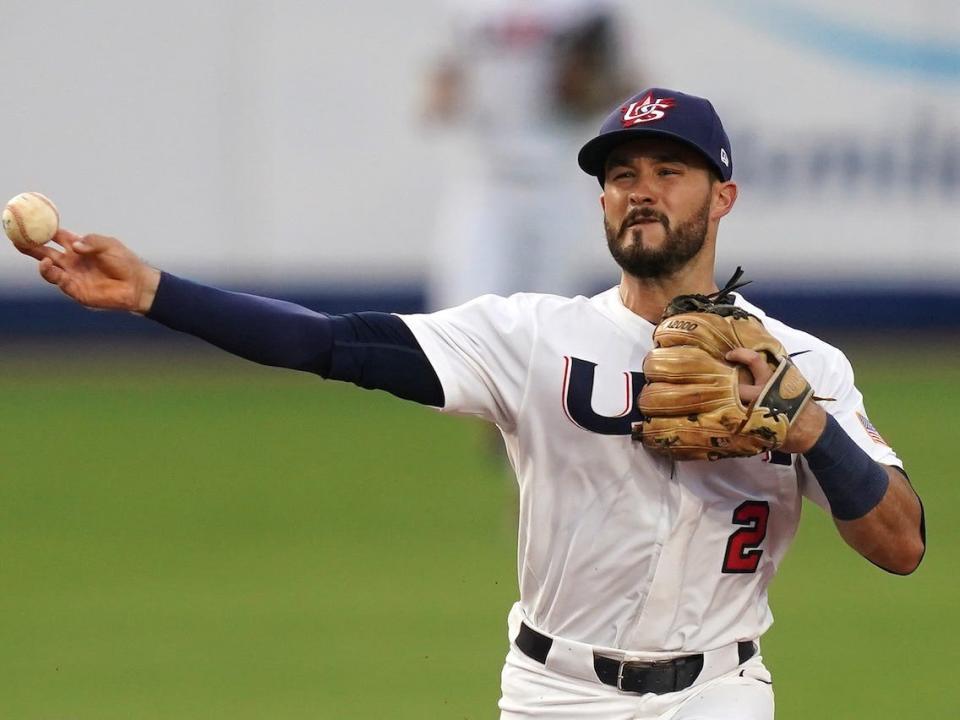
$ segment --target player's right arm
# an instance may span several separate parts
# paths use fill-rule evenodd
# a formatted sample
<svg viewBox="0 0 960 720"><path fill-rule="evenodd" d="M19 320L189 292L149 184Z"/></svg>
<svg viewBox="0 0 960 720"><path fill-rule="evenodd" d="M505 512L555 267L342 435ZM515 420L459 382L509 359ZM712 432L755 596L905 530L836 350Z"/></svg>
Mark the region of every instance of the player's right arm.
<svg viewBox="0 0 960 720"><path fill-rule="evenodd" d="M74 300L90 308L124 310L145 314L152 305L161 275L160 271L151 267L115 238L97 235L80 236L61 228L53 239L60 249L50 246L16 246L21 252L38 260L40 275Z"/></svg>
<svg viewBox="0 0 960 720"><path fill-rule="evenodd" d="M55 239L60 249L45 246L19 249L40 261L40 275L86 307L130 311L142 314L174 330L189 333L238 356L261 364L311 372L326 378L349 382L368 389L382 389L398 397L434 407L445 407L444 393L435 370L407 324L400 317L385 313L323 314L286 301L222 290L186 280L150 267L115 238L92 235L82 237L61 230Z"/></svg>
<svg viewBox="0 0 960 720"><path fill-rule="evenodd" d="M459 307L427 315L403 316L376 312L328 315L288 302L204 286L152 268L116 239L97 235L78 236L62 229L54 239L61 249L46 246L20 250L40 261L41 276L86 307L134 311L177 331L189 333L231 353L262 364L305 371L371 389L382 389L396 396L454 413L474 415L509 428L516 418L526 381L533 334L533 296L506 298L488 295Z"/></svg>

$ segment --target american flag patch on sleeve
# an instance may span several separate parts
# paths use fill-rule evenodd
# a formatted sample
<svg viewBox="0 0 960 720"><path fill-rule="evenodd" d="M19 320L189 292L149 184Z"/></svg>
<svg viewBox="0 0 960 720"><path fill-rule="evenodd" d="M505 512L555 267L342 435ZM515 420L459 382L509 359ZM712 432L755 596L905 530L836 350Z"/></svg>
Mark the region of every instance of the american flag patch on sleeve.
<svg viewBox="0 0 960 720"><path fill-rule="evenodd" d="M889 447L889 445L882 437L874 426L864 414L857 412L856 414L864 428L868 436L875 442Z"/></svg>

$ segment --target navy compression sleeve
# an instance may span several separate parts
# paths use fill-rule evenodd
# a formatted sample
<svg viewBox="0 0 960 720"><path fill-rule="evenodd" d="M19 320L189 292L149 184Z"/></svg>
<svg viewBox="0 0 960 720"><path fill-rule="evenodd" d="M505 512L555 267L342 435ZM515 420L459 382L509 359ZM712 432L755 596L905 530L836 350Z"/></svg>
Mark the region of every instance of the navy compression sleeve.
<svg viewBox="0 0 960 720"><path fill-rule="evenodd" d="M818 481L829 503L833 516L840 520L855 520L863 517L882 501L888 488L889 478L884 467L872 459L843 429L835 418L828 414L825 427L819 439L804 455L811 471Z"/></svg>
<svg viewBox="0 0 960 720"><path fill-rule="evenodd" d="M350 382L369 389L382 389L401 398L436 407L444 406L444 394L436 373L413 334L404 322L392 314L371 312L340 315L318 313L293 303L253 295L229 292L198 284L163 272L155 300L146 316L170 328L194 335L238 356L263 364L312 372L326 378Z"/></svg>

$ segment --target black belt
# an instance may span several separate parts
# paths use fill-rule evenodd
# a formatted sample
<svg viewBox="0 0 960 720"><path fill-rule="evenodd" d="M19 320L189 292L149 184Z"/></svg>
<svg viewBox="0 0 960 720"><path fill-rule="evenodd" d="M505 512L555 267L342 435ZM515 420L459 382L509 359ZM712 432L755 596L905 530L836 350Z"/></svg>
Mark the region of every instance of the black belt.
<svg viewBox="0 0 960 720"><path fill-rule="evenodd" d="M703 668L704 657L701 653L662 661L621 661L594 654L594 668L599 681L627 692L662 694L684 690L693 684ZM522 622L515 642L518 648L526 655L542 664L546 663L547 656L552 646L553 640L531 628ZM756 645L751 641L738 642L738 660L741 665L756 654Z"/></svg>

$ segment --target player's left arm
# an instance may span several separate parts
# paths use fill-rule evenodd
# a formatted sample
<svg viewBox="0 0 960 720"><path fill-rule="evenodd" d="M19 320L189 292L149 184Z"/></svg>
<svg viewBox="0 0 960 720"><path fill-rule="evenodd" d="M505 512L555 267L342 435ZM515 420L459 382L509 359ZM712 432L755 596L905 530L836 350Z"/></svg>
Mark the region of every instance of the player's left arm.
<svg viewBox="0 0 960 720"><path fill-rule="evenodd" d="M837 530L848 544L873 563L893 573L908 574L917 568L925 552L925 528L921 501L903 472L895 467L876 462L851 438L836 419L814 402L810 402L796 418L781 449L785 452L800 454L826 496ZM759 355L750 350L737 350L728 355L728 359L747 365L758 383L770 371ZM741 385L741 397L747 401L752 400L762 386L758 385Z"/></svg>
<svg viewBox="0 0 960 720"><path fill-rule="evenodd" d="M888 477L888 486L882 500L866 515L860 519L844 521L834 518L835 524L840 534L848 544L872 562L891 572L899 574L910 574L919 566L925 551L925 533L923 511L920 499L901 470L893 466L880 465Z"/></svg>
<svg viewBox="0 0 960 720"><path fill-rule="evenodd" d="M908 574L917 568L925 551L925 533L921 501L902 470L893 466L881 464L869 457L844 430L836 420L815 403L809 403L794 423L783 447L784 451L802 454L808 467L822 488L828 500L836 527L847 544L873 563L893 573Z"/></svg>

